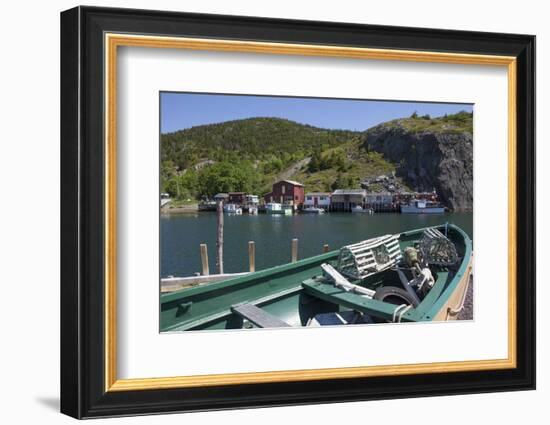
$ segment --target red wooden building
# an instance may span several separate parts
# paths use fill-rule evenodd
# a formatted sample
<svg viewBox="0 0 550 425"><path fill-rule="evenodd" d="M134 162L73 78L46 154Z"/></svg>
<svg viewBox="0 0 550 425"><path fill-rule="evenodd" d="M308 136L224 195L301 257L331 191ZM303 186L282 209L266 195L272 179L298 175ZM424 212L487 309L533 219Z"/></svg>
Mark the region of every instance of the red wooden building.
<svg viewBox="0 0 550 425"><path fill-rule="evenodd" d="M288 205L292 205L296 208L300 208L304 202L305 194L304 185L298 182L290 180L282 180L272 185L272 191L264 196L265 203L275 202Z"/></svg>
<svg viewBox="0 0 550 425"><path fill-rule="evenodd" d="M228 194L228 198L227 202L230 204L244 205L246 202L246 193L244 192L229 192Z"/></svg>

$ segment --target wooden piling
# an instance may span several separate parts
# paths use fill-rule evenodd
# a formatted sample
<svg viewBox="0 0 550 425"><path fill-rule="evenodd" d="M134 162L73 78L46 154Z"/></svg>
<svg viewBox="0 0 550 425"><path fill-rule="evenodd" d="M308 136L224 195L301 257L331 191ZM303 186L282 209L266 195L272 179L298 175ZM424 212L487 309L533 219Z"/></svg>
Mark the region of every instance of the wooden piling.
<svg viewBox="0 0 550 425"><path fill-rule="evenodd" d="M296 262L298 259L298 240L297 238L293 238L292 240L291 251L291 262Z"/></svg>
<svg viewBox="0 0 550 425"><path fill-rule="evenodd" d="M223 207L223 202L220 200L217 205L217 268L218 274L224 274L223 259L223 228L224 224Z"/></svg>
<svg viewBox="0 0 550 425"><path fill-rule="evenodd" d="M253 241L249 241L248 244L249 265L249 271L251 272L255 272L255 242Z"/></svg>
<svg viewBox="0 0 550 425"><path fill-rule="evenodd" d="M208 254L207 249L207 245L205 244L200 244L200 249L202 268L202 275L204 276L208 276L209 274Z"/></svg>
<svg viewBox="0 0 550 425"><path fill-rule="evenodd" d="M328 244L324 244L323 247L323 253L325 253L329 252L329 246Z"/></svg>

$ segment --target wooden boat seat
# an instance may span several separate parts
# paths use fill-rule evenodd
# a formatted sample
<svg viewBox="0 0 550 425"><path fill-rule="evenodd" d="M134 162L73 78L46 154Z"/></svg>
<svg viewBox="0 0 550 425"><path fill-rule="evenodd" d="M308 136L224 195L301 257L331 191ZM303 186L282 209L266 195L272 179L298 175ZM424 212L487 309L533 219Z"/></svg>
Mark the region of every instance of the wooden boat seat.
<svg viewBox="0 0 550 425"><path fill-rule="evenodd" d="M262 328L286 327L290 327L290 325L282 320L276 317L256 306L252 304L241 304L243 305L234 306L230 307L232 312L249 321L256 326Z"/></svg>
<svg viewBox="0 0 550 425"><path fill-rule="evenodd" d="M393 322L395 318L395 311L401 307L393 304L374 299L364 295L355 292L347 291L343 288L334 285L325 278L320 277L312 279L309 279L302 282L302 287L306 294L319 299L368 315L371 317L376 317ZM403 315L401 321L412 321L415 313L415 308L409 308Z"/></svg>

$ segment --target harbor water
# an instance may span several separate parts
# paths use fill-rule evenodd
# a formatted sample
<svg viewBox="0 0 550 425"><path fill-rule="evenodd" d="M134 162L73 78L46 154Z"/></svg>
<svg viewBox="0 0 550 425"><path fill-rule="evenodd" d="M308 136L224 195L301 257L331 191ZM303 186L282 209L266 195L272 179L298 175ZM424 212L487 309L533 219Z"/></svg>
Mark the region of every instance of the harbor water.
<svg viewBox="0 0 550 425"><path fill-rule="evenodd" d="M397 233L418 228L447 223L458 224L471 238L473 234L473 213L450 213L430 215L416 214L377 214L329 213L318 215L314 214L280 215L224 215L224 273L231 273L248 271L248 241L254 241L256 246L256 271L290 262L291 258L291 240L296 237L299 241L298 254L299 259L321 254L324 244L329 244L330 250L337 249L345 245L380 235ZM217 225L215 213L202 212L200 213L161 215L160 221L161 267L161 277L173 276L182 277L191 276L201 271L200 244L205 243L208 247L210 273L216 273L216 239Z"/></svg>

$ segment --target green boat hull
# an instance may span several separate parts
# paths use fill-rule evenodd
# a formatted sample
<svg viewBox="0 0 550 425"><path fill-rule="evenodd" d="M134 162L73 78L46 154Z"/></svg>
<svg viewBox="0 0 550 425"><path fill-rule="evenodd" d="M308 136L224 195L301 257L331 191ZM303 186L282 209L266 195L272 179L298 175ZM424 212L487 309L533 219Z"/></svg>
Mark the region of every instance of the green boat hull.
<svg viewBox="0 0 550 425"><path fill-rule="evenodd" d="M161 295L160 305L161 309L160 326L162 332L194 330L237 329L258 327L235 312L237 306L250 305L257 307L268 316L276 318L291 326L306 326L315 316L326 313L358 312L379 321L395 321L396 304L363 297L336 287L322 275L321 263L336 265L339 254L337 250L320 255L220 282L212 283ZM441 266L435 270L436 282L417 307L408 309L399 319L404 322L414 322L456 319L455 309L463 299L470 277L472 262L472 241L457 225L439 226L440 231L445 231L455 246L461 259L460 264L452 270ZM362 281L352 282L370 289L391 285L401 286L394 271L388 270L368 277ZM400 234L399 243L402 250L418 241L425 229L418 229Z"/></svg>

